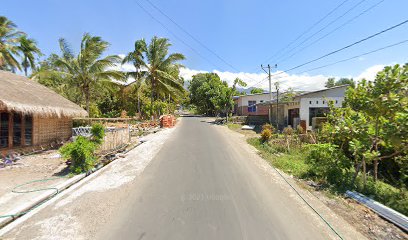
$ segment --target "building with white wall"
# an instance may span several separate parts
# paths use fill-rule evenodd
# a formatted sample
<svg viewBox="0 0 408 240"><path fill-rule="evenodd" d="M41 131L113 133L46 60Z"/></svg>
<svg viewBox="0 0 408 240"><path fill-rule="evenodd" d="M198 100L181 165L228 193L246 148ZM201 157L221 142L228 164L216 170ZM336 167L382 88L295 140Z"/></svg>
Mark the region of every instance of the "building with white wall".
<svg viewBox="0 0 408 240"><path fill-rule="evenodd" d="M329 111L329 102L333 103L334 107L341 107L344 100L345 92L348 86L348 84L331 88L299 94L294 97L293 101L289 102L279 102L278 107L276 100L276 93L273 93L273 99L271 102L270 99L269 94L265 94L258 96L251 95L245 96L240 96L235 99L237 107L242 110L237 112L237 115L242 115L246 116L253 115L262 115L269 116L269 108L271 108L271 115L269 118L274 126L278 125L280 130L287 126L295 128L300 124L305 130L313 130L313 118L325 117L325 116ZM256 109L249 109L248 104L256 101ZM248 112L246 109L253 110Z"/></svg>

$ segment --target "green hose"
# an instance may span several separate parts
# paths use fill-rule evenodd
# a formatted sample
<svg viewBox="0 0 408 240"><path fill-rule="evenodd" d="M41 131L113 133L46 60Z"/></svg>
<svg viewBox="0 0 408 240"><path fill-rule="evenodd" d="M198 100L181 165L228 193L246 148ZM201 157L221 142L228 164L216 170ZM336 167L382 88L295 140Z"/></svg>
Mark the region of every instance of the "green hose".
<svg viewBox="0 0 408 240"><path fill-rule="evenodd" d="M24 190L17 190L21 187L36 183L43 182L47 182L52 181L63 178L67 178L65 177L56 177L52 178L42 179L30 181L23 184L17 185L17 186L13 188L12 192L15 193L25 193L38 192L43 191L54 190L54 193L47 198L45 199L28 210L20 213L4 215L0 215L0 218L8 218L10 217L14 219L19 217L27 213L40 206L52 198L56 196L59 192L58 188L52 187L40 188L36 189Z"/></svg>

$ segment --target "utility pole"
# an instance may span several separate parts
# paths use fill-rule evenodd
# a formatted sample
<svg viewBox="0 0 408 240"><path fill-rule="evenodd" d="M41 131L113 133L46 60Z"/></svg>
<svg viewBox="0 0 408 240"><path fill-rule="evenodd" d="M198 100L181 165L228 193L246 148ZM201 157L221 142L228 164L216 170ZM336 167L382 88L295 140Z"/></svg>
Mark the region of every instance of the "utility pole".
<svg viewBox="0 0 408 240"><path fill-rule="evenodd" d="M268 74L269 86L270 101L269 108L269 123L272 124L272 102L273 98L272 91L271 74L271 67L269 63L265 68L261 63L261 68ZM277 64L276 63L274 67L277 68ZM265 70L267 69L268 71Z"/></svg>
<svg viewBox="0 0 408 240"><path fill-rule="evenodd" d="M279 121L278 117L279 113L279 81L276 81L274 85L275 85L276 91L277 92L276 107L277 108L276 111L276 128L278 132L279 130Z"/></svg>

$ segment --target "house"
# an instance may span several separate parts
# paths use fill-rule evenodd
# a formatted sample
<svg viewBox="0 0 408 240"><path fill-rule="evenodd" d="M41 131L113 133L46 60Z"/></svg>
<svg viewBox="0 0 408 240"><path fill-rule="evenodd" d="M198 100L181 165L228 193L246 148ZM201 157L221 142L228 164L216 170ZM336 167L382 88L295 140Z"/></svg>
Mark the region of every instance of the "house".
<svg viewBox="0 0 408 240"><path fill-rule="evenodd" d="M294 97L293 101L289 102L281 102L277 105L276 99L256 104L258 108L271 108L272 115L271 118L271 123L276 126L276 118L278 121L279 129L282 129L287 126L295 128L300 124L305 130L311 130L319 125L319 121L324 121L325 114L329 113L329 102L333 103L334 107L341 107L344 100L345 92L348 86L349 85L343 85L325 89L299 94Z"/></svg>
<svg viewBox="0 0 408 240"><path fill-rule="evenodd" d="M269 93L261 93L259 94L252 94L237 96L234 97L234 114L239 116L260 115L268 115L269 110L268 106L261 105L257 105L257 104L262 103L269 101L271 97ZM277 98L276 97L276 93L272 93L272 98Z"/></svg>
<svg viewBox="0 0 408 240"><path fill-rule="evenodd" d="M42 85L25 77L8 72L0 70L0 149L19 149L30 148L36 146L41 146L68 140L72 135L72 117L83 117L87 116L87 112L82 108Z"/></svg>

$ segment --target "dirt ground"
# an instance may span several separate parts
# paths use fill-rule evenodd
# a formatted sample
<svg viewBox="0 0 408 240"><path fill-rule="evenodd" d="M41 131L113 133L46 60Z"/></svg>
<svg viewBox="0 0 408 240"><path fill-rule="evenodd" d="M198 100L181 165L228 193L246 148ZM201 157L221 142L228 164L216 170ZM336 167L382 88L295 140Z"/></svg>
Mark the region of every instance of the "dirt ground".
<svg viewBox="0 0 408 240"><path fill-rule="evenodd" d="M62 159L56 150L50 150L38 154L27 156L21 156L21 160L17 161L17 163L11 166L8 166L4 168L0 168L0 197L9 192L16 186L33 180L55 177L56 176L63 176L67 174L65 160Z"/></svg>
<svg viewBox="0 0 408 240"><path fill-rule="evenodd" d="M391 240L408 239L408 234L393 224L382 218L368 208L351 199L344 198L340 196L334 196L324 191L316 189L308 185L306 181L298 179L295 179L299 186L306 189L317 198L321 201L338 215L345 220L368 239L382 240L384 239ZM247 130L242 130L236 126L228 127L232 130L242 134L247 138L259 136L255 131Z"/></svg>

